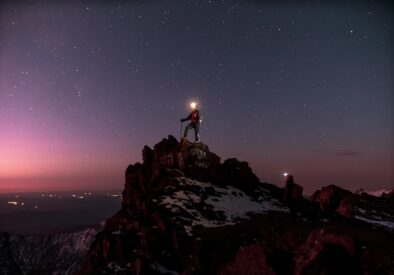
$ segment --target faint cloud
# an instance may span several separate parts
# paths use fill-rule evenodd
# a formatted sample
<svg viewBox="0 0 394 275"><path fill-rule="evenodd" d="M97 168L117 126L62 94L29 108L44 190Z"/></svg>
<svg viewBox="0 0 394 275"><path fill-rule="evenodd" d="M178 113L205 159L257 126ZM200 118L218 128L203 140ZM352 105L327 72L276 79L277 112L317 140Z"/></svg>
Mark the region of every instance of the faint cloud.
<svg viewBox="0 0 394 275"><path fill-rule="evenodd" d="M356 151L351 149L340 149L342 150L338 150L334 152L334 155L338 156L345 157L357 156L361 154L361 152L360 151Z"/></svg>

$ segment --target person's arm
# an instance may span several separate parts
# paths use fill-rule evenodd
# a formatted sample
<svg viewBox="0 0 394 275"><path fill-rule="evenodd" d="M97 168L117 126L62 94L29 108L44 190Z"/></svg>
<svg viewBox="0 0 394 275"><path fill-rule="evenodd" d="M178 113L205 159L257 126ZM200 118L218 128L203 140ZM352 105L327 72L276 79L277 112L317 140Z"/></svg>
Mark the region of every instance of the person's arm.
<svg viewBox="0 0 394 275"><path fill-rule="evenodd" d="M192 115L191 112L188 117L184 119L181 119L181 122L187 121L191 119Z"/></svg>

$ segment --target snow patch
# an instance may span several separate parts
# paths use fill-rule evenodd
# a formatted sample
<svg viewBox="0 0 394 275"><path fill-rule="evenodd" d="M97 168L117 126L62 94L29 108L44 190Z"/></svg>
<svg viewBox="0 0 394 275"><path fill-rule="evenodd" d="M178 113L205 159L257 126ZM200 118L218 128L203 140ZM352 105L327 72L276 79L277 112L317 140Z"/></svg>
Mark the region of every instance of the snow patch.
<svg viewBox="0 0 394 275"><path fill-rule="evenodd" d="M110 262L107 266L108 269L115 273L117 273L117 272L126 270L126 268L122 268L117 262Z"/></svg>
<svg viewBox="0 0 394 275"><path fill-rule="evenodd" d="M184 226L186 231L190 236L194 226L199 225L205 227L215 227L227 225L232 225L236 223L237 219L248 218L251 213L266 213L271 211L282 212L289 212L287 207L282 207L278 201L274 199L267 199L267 197L261 197L256 201L242 191L232 186L222 187L216 186L212 184L197 181L186 178L179 178L179 185L187 187L194 187L180 190L172 189L167 190L174 192L162 197L160 204L163 205L173 213L179 214L180 212L188 214L182 216L180 215L176 217L185 221Z"/></svg>
<svg viewBox="0 0 394 275"><path fill-rule="evenodd" d="M390 230L394 230L394 222L388 221L384 221L375 219L371 219L356 215L355 218L362 221L375 225L384 227Z"/></svg>
<svg viewBox="0 0 394 275"><path fill-rule="evenodd" d="M152 264L151 263L150 267L155 270L163 274L179 275L179 273L175 271L170 270L156 262Z"/></svg>

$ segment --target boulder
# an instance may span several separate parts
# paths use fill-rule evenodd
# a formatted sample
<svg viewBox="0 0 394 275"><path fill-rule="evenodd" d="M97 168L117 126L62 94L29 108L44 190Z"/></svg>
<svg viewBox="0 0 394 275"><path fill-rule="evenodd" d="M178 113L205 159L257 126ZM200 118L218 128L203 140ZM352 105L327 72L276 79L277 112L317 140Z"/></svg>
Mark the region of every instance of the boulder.
<svg viewBox="0 0 394 275"><path fill-rule="evenodd" d="M298 250L295 254L295 268L294 273L295 275L308 274L360 274L360 272L356 258L358 257L359 250L353 238L336 232L332 232L321 228L310 233L306 241Z"/></svg>
<svg viewBox="0 0 394 275"><path fill-rule="evenodd" d="M311 197L312 201L319 205L320 209L323 213L328 215L336 213L347 217L351 216L352 212L352 206L351 201L352 193L349 191L334 185L331 185L324 187L320 190L315 192Z"/></svg>

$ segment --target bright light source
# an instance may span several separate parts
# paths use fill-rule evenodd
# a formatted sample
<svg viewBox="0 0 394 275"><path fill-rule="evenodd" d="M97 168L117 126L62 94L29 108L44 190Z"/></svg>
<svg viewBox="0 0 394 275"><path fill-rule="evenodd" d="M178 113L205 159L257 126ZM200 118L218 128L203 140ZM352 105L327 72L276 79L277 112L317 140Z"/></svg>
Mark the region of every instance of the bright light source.
<svg viewBox="0 0 394 275"><path fill-rule="evenodd" d="M192 102L190 105L192 109L195 109L197 105L197 103L196 102Z"/></svg>
<svg viewBox="0 0 394 275"><path fill-rule="evenodd" d="M285 171L283 174L284 177L287 177L288 175L287 171L286 173Z"/></svg>
<svg viewBox="0 0 394 275"><path fill-rule="evenodd" d="M16 205L14 206L18 205L18 202L14 201L8 201L7 203L11 205Z"/></svg>

